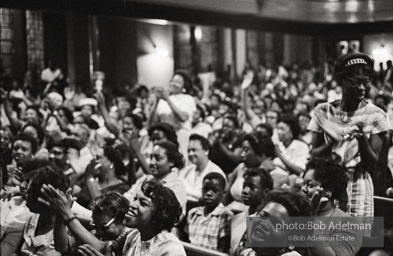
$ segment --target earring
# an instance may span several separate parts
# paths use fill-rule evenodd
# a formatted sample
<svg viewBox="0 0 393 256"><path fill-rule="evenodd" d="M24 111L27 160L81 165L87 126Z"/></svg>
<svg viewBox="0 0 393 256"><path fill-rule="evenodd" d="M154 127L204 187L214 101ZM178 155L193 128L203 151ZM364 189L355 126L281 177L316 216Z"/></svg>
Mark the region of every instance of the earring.
<svg viewBox="0 0 393 256"><path fill-rule="evenodd" d="M332 192L328 191L326 191L326 197L329 198L332 196Z"/></svg>
<svg viewBox="0 0 393 256"><path fill-rule="evenodd" d="M295 249L294 245L292 245L290 244L288 248L289 248L290 251L293 251Z"/></svg>
<svg viewBox="0 0 393 256"><path fill-rule="evenodd" d="M113 169L113 164L111 164L110 167L110 169Z"/></svg>
<svg viewBox="0 0 393 256"><path fill-rule="evenodd" d="M186 91L183 87L182 92L185 93L186 93Z"/></svg>

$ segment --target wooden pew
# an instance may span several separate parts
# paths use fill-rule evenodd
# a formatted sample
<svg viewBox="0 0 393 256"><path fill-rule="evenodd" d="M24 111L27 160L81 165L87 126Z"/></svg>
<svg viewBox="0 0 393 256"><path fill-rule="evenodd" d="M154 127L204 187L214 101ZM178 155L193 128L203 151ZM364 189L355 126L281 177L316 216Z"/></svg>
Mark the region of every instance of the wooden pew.
<svg viewBox="0 0 393 256"><path fill-rule="evenodd" d="M229 254L224 253L216 251L203 248L199 247L196 246L186 242L182 242L183 245L185 249L187 256L229 256Z"/></svg>

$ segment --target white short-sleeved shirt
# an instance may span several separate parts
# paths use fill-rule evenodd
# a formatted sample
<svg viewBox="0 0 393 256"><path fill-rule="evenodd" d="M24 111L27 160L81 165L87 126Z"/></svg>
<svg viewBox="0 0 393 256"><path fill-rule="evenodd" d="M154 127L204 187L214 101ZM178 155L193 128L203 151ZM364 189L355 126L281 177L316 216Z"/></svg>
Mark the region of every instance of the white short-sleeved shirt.
<svg viewBox="0 0 393 256"><path fill-rule="evenodd" d="M301 141L297 140L293 140L291 144L290 144L286 149L281 142L279 145L280 149L284 157L289 161L299 167L305 170L306 165L309 155L309 148L307 144ZM277 157L276 157L273 162L276 166L276 168L281 168L279 169L287 170L287 168L283 162Z"/></svg>
<svg viewBox="0 0 393 256"><path fill-rule="evenodd" d="M196 110L196 104L194 99L192 96L185 94L178 94L174 95L170 95L169 98L173 103L175 105L183 111L187 112L189 114L189 118L185 122L181 122L175 115L169 105L165 100L160 100L157 106L157 113L159 116L161 122L169 123L174 126L176 130L184 129L191 130L192 125L192 121L193 115Z"/></svg>
<svg viewBox="0 0 393 256"><path fill-rule="evenodd" d="M219 173L226 179L226 175L225 174L220 167L215 164L210 159L205 169L200 173L196 171L196 165L191 164L179 172L179 178L183 181L187 194L187 201L198 201L202 197L202 193L203 179L208 173L214 172Z"/></svg>

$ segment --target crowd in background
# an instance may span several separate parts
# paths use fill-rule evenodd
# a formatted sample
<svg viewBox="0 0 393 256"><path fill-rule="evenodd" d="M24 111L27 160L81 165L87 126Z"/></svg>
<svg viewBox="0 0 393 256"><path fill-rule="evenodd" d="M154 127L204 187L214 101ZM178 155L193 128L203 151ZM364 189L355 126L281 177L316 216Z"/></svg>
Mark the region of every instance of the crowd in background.
<svg viewBox="0 0 393 256"><path fill-rule="evenodd" d="M33 255L38 251L43 255L100 255L110 251L118 255L186 255L181 240L202 248L238 255L283 255L293 251L305 255L353 255L360 251L362 237L371 237L371 230L357 236L356 242L326 249L293 248L288 244L279 248L247 248L246 218L251 215L307 216L374 217L373 195L393 198L393 151L390 133L393 110L392 98L393 74L392 62L388 61L386 70L374 71L372 60L364 54L350 54L341 57L336 63L315 66L310 63L274 66L268 62L257 67L246 66L239 82L228 74L209 71L191 75L185 70L177 70L166 88L138 84L115 89L105 82L105 73L94 72L92 85L71 86L60 69L52 61L39 78L28 72L22 84L12 79L4 80L1 90L1 165L2 183L1 244L2 255Z"/></svg>

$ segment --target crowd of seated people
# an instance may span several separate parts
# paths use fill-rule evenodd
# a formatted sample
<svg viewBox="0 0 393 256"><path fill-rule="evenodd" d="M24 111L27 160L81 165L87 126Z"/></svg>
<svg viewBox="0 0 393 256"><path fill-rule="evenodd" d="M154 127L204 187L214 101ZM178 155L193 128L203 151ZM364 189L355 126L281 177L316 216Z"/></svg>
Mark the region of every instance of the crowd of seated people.
<svg viewBox="0 0 393 256"><path fill-rule="evenodd" d="M269 65L246 69L240 81L208 73L191 75L183 70L177 70L166 88L138 85L127 91L112 91L102 72L95 73L93 85L76 88L47 85L45 89L32 94L12 82L1 89L1 250L1 255L187 255L183 245L187 243L211 252L215 251L232 255L355 255L362 252L362 241L373 236L372 230L349 234L356 236L356 242L328 245L320 248L304 247L294 248L290 243L279 247L249 247L247 218L271 216L277 218L323 216L347 218L362 217L365 224L372 224L369 217L374 217L374 195L393 199L393 153L390 117L392 113L391 92L375 74L373 60L360 52L340 56L335 64L322 68L308 65L273 68ZM377 253L393 253L393 248L386 247ZM385 240L393 239L387 229Z"/></svg>

